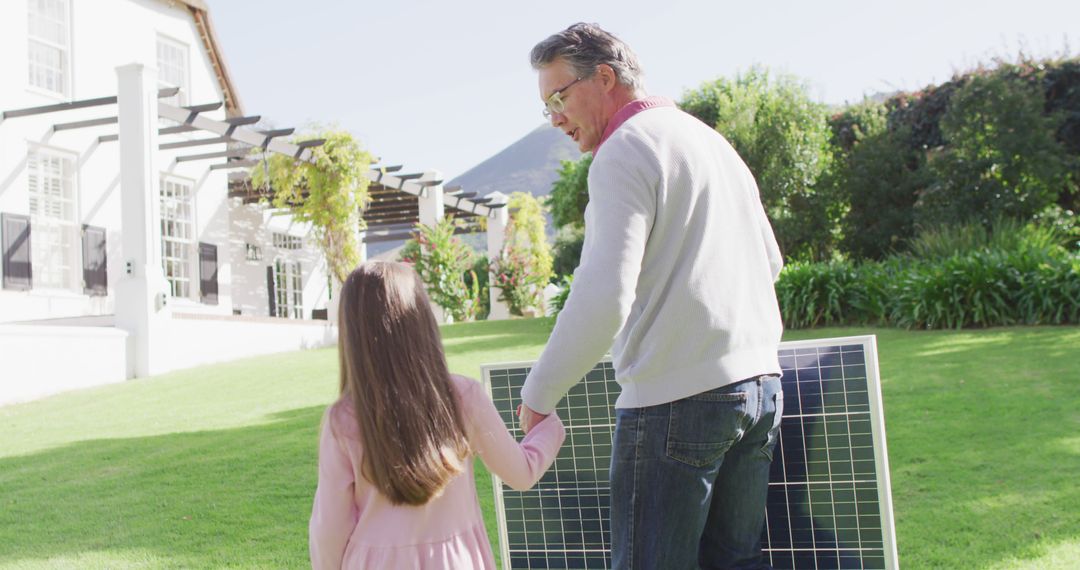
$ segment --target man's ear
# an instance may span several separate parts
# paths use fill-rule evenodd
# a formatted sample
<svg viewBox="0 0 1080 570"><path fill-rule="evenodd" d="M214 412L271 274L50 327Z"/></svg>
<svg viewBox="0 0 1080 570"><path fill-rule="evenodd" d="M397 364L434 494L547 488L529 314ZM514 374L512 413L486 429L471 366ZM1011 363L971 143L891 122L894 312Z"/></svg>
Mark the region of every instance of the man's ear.
<svg viewBox="0 0 1080 570"><path fill-rule="evenodd" d="M601 85L604 91L607 92L614 88L618 82L616 75L612 67L606 64L599 64L597 67L597 73L600 77L601 81Z"/></svg>

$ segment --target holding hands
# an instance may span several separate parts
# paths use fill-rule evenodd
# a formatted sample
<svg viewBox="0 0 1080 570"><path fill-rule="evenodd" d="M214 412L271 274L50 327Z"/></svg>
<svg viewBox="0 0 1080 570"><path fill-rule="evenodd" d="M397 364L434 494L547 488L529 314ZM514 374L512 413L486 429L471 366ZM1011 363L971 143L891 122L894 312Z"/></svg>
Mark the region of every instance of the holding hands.
<svg viewBox="0 0 1080 570"><path fill-rule="evenodd" d="M545 418L546 418L548 414L541 414L533 410L524 404L519 404L517 411L520 425L524 433L527 434L531 429Z"/></svg>

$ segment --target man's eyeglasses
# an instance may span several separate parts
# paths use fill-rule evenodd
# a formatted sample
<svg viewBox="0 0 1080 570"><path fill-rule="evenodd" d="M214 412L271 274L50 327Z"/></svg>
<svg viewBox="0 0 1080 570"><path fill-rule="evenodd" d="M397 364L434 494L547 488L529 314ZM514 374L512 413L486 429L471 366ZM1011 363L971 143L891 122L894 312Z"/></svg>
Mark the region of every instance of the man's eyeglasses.
<svg viewBox="0 0 1080 570"><path fill-rule="evenodd" d="M548 119L554 114L561 113L565 110L565 102L562 96L564 92L584 78L585 77L579 77L565 86L555 91L547 98L543 112L544 117Z"/></svg>

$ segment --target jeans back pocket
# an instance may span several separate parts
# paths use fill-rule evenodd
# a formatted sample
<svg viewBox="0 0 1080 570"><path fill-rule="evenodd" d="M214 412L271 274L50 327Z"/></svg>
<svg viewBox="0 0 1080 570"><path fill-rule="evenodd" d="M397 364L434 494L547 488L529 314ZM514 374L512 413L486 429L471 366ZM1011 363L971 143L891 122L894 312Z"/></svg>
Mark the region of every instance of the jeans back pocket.
<svg viewBox="0 0 1080 570"><path fill-rule="evenodd" d="M666 446L667 457L697 468L710 467L719 462L728 450L742 435L749 417L747 413L747 394L743 392L721 392L713 390L670 403L668 434Z"/></svg>

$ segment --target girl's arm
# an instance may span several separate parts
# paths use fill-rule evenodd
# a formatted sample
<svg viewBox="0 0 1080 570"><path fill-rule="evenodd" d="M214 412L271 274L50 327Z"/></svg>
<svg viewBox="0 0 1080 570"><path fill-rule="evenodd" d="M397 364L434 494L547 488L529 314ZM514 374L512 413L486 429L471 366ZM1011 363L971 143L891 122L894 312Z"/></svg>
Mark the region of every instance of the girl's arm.
<svg viewBox="0 0 1080 570"><path fill-rule="evenodd" d="M313 569L341 569L346 547L359 515L354 500L354 474L350 459L333 433L330 410L323 418L319 449L318 483L309 528L309 549Z"/></svg>
<svg viewBox="0 0 1080 570"><path fill-rule="evenodd" d="M560 418L554 412L533 427L520 443L515 440L502 420L493 404L478 382L470 381L465 393L469 442L473 449L492 473L516 490L525 490L531 488L551 465L565 438L565 428Z"/></svg>

